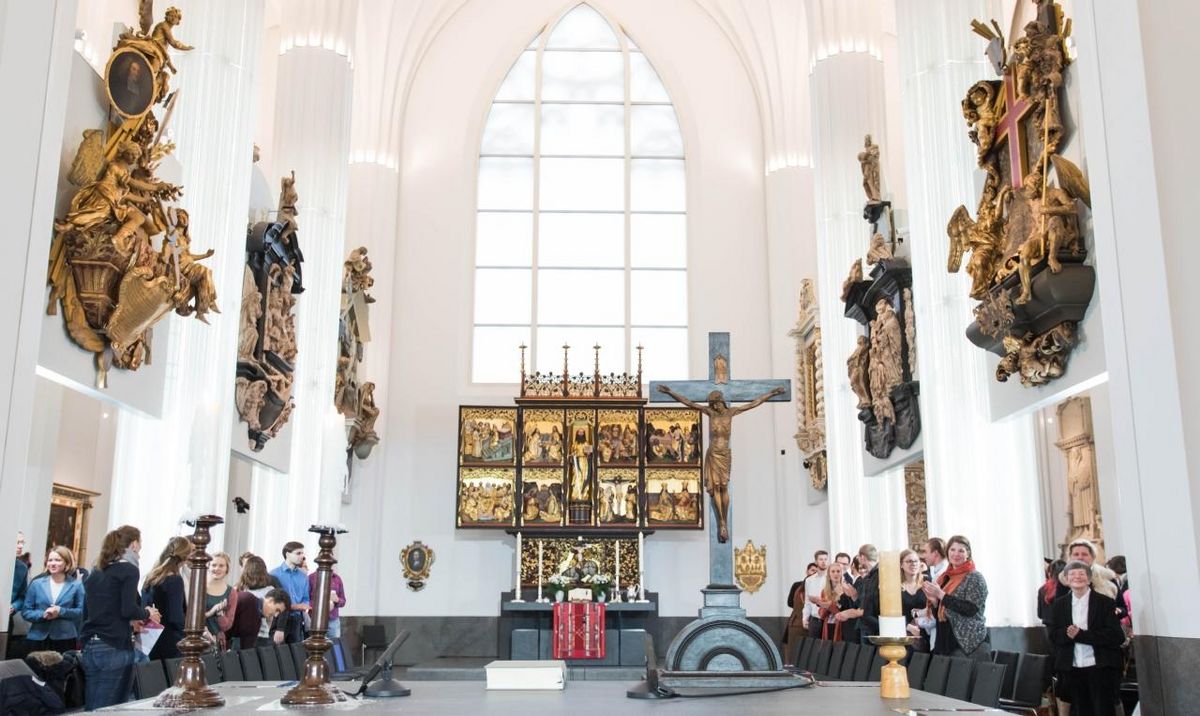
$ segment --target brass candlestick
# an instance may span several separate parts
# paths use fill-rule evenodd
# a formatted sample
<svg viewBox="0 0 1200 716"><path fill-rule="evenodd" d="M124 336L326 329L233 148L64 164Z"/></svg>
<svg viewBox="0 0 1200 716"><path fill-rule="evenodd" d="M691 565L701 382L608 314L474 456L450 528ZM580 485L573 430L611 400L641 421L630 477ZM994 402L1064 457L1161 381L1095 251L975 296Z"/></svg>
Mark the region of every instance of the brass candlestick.
<svg viewBox="0 0 1200 716"><path fill-rule="evenodd" d="M320 535L318 543L320 550L315 560L317 567L316 593L313 599L313 618L308 637L303 643L307 656L299 682L280 699L283 705L318 705L329 704L346 700L346 696L331 684L328 664L323 656L332 648L332 642L327 638L328 622L330 611L330 593L332 578L332 566L338 562L332 554L338 535L347 531L343 528L329 525L312 525L309 530Z"/></svg>
<svg viewBox="0 0 1200 716"><path fill-rule="evenodd" d="M202 636L205 629L204 608L207 579L207 566L211 558L205 550L211 539L210 528L223 523L223 519L213 514L195 518L195 531L190 539L194 547L188 559L189 569L189 598L183 639L177 645L183 657L175 685L162 692L154 703L154 707L191 709L222 707L226 701L207 683L205 666L200 656L208 649L208 643Z"/></svg>
<svg viewBox="0 0 1200 716"><path fill-rule="evenodd" d="M913 636L897 637L869 636L870 642L879 647L878 652L888 663L882 667L881 673L880 690L882 698L908 698L910 694L906 668L897 663L907 654L905 647L910 646L916 641Z"/></svg>

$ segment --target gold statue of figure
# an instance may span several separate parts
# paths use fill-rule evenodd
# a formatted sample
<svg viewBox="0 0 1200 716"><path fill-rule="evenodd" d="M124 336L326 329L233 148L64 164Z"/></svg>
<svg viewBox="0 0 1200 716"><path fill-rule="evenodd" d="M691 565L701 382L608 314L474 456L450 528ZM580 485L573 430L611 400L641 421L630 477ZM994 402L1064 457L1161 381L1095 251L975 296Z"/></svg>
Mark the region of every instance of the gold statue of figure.
<svg viewBox="0 0 1200 716"><path fill-rule="evenodd" d="M753 399L744 405L733 407L726 402L720 390L710 392L706 406L683 397L666 385L659 384L658 389L680 403L700 412L709 418L709 440L703 463L705 487L711 498L718 517L718 540L723 543L728 541L727 517L729 506L729 485L732 459L730 445L730 439L733 417L762 405L772 397L787 393L786 388L778 387Z"/></svg>
<svg viewBox="0 0 1200 716"><path fill-rule="evenodd" d="M569 479L569 502L589 502L591 498L590 459L594 449L590 426L584 423L570 425L568 432Z"/></svg>
<svg viewBox="0 0 1200 716"><path fill-rule="evenodd" d="M182 22L182 14L177 7L168 7L163 19L147 33L144 26L145 20L141 32L129 30L120 34L117 49L128 47L136 49L146 57L155 76L156 89L155 102L162 102L168 95L169 75L178 72L170 57L168 47L180 51L189 51L195 48L176 39L172 29Z"/></svg>
<svg viewBox="0 0 1200 716"><path fill-rule="evenodd" d="M995 281L1002 257L1002 238L997 229L997 213L995 205L989 202L981 202L979 220L972 220L966 207L961 205L956 209L947 226L947 233L950 238L950 253L948 257L948 272L957 273L962 266L962 259L967 251L972 252L966 268L973 281L969 296L981 301Z"/></svg>

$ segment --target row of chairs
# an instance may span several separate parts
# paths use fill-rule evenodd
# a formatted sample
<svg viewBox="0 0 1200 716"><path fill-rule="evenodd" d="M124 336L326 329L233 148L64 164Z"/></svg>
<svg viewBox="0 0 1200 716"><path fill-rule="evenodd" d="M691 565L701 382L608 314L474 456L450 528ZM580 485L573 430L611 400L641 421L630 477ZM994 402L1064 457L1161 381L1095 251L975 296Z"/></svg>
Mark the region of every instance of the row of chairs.
<svg viewBox="0 0 1200 716"><path fill-rule="evenodd" d="M243 649L239 651L226 651L219 654L206 654L201 657L205 665L207 681L212 684L228 681L294 681L300 678L307 655L302 644L292 643ZM175 683L182 657L141 663L135 666L134 692L137 699L147 698L158 694ZM332 651L325 654L332 674L339 671Z"/></svg>
<svg viewBox="0 0 1200 716"><path fill-rule="evenodd" d="M1049 673L1049 656L1000 651L993 651L991 663L915 652L905 661L910 687L987 707L1023 712L1036 709L1041 704ZM820 680L861 681L878 681L885 662L872 645L838 642L802 637L796 647L794 662L797 668L811 673Z"/></svg>

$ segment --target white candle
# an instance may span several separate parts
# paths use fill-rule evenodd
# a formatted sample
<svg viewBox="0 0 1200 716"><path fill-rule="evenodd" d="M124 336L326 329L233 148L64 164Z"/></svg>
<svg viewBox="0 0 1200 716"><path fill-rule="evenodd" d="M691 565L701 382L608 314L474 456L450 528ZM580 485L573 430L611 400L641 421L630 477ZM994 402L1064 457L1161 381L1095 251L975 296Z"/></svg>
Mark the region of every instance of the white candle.
<svg viewBox="0 0 1200 716"><path fill-rule="evenodd" d="M645 601L645 588L644 584L645 580L644 559L644 533L639 531L638 536L638 573L639 577L638 596L638 601Z"/></svg>
<svg viewBox="0 0 1200 716"><path fill-rule="evenodd" d="M620 543L619 538L614 540L615 550L615 566L613 578L613 601L621 601L620 596Z"/></svg>
<svg viewBox="0 0 1200 716"><path fill-rule="evenodd" d="M523 540L522 533L518 531L516 537L516 558L514 595L513 602L523 602L521 590L521 573L522 551Z"/></svg>
<svg viewBox="0 0 1200 716"><path fill-rule="evenodd" d="M539 603L543 601L543 596L542 592L543 586L543 540L539 539L537 544L538 548L538 560L537 579L538 595L537 600Z"/></svg>

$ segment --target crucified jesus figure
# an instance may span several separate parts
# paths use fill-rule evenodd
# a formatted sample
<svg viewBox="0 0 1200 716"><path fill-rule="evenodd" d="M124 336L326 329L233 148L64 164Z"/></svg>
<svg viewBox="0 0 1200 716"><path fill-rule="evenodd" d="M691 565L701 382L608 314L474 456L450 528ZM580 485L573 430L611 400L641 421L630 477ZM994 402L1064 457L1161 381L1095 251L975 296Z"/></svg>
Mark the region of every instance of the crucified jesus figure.
<svg viewBox="0 0 1200 716"><path fill-rule="evenodd" d="M733 418L737 415L757 407L773 397L787 392L785 388L779 387L755 398L743 406L731 407L724 399L722 392L715 390L709 393L707 405L696 403L675 392L665 385L659 385L658 389L677 401L706 415L709 419L709 441L705 455L703 469L705 488L710 496L718 517L718 539L723 544L729 539L727 521L729 505L728 485L730 480L731 462L730 437Z"/></svg>

